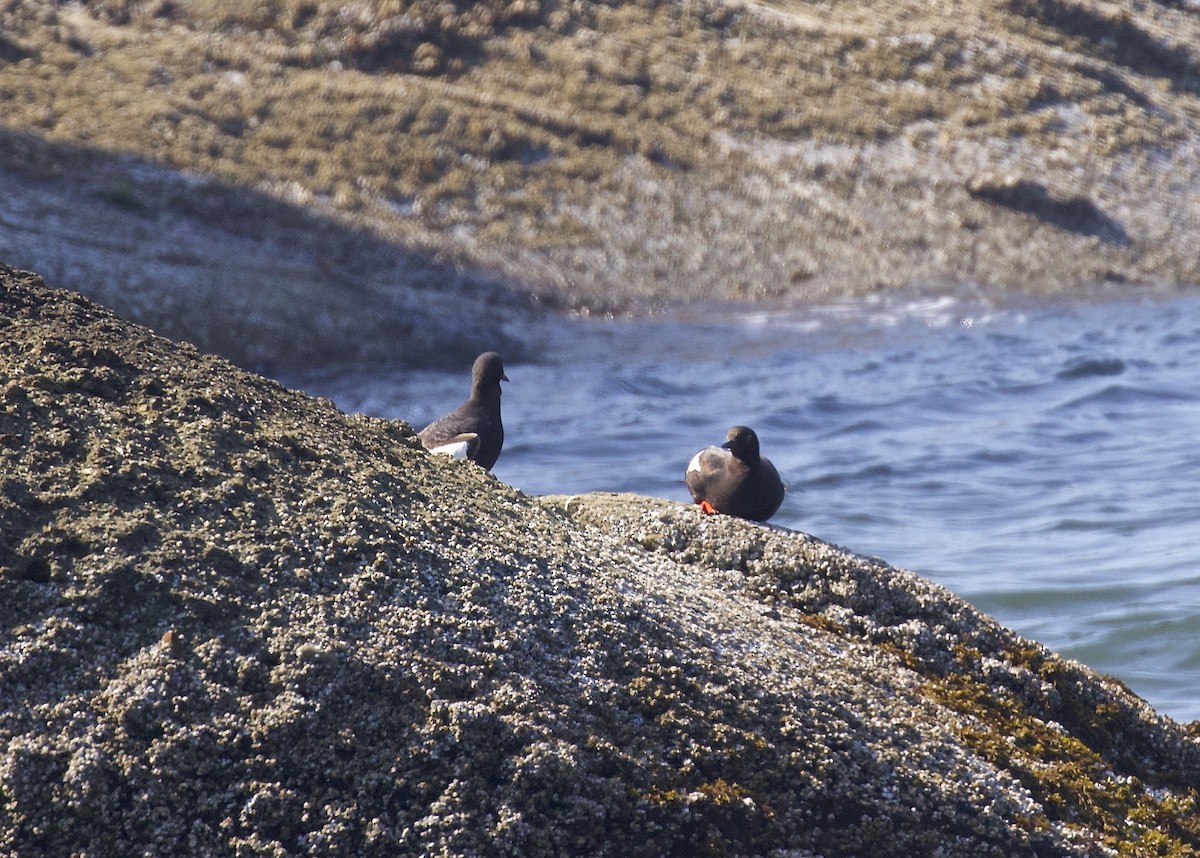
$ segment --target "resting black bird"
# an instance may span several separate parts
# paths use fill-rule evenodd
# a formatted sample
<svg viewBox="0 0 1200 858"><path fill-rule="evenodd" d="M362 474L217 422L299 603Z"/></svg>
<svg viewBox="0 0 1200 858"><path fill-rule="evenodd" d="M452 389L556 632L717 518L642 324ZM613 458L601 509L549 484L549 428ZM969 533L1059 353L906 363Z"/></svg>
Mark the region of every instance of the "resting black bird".
<svg viewBox="0 0 1200 858"><path fill-rule="evenodd" d="M500 454L504 438L500 407L501 395L500 381L508 381L500 355L494 352L485 352L475 360L472 370L472 385L470 397L447 415L431 423L418 433L418 437L427 449L470 460L488 470L493 467Z"/></svg>
<svg viewBox="0 0 1200 858"><path fill-rule="evenodd" d="M735 426L728 430L727 440L721 447L711 446L699 451L690 461L685 474L685 481L696 503L707 513L718 513L758 521L766 521L779 509L785 493L784 485L772 463L761 456L758 438L753 430L744 426Z"/></svg>

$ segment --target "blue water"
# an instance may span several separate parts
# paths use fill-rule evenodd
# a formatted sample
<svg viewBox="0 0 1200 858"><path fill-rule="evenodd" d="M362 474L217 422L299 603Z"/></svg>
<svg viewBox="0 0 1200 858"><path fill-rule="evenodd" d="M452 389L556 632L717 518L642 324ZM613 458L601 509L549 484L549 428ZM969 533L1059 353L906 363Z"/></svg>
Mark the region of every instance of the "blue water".
<svg viewBox="0 0 1200 858"><path fill-rule="evenodd" d="M1200 719L1200 299L1190 294L1121 300L997 307L978 300L860 301L789 310L704 309L648 321L563 321L528 333L543 356L537 364L509 365L503 404L507 441L495 475L529 494L625 490L687 501L681 474L696 448L721 441L729 424L750 424L790 488L774 521L934 578L1016 631L1122 680L1164 713L1181 720ZM291 382L335 400L342 408L424 424L465 398L467 367L455 372L330 370Z"/></svg>

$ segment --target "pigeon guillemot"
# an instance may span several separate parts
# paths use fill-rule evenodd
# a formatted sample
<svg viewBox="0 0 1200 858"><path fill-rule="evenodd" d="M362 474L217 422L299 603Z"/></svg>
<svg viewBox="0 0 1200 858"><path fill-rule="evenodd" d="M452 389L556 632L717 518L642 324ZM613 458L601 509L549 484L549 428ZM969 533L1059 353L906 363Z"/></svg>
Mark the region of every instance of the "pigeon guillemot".
<svg viewBox="0 0 1200 858"><path fill-rule="evenodd" d="M697 453L690 462L685 473L685 481L696 503L707 513L718 513L758 521L766 521L777 511L783 500L785 489L776 469L768 459L761 457L758 438L753 430L744 426L735 426L728 430L727 441L720 447L710 446Z"/></svg>
<svg viewBox="0 0 1200 858"><path fill-rule="evenodd" d="M501 393L500 381L508 381L500 355L494 352L485 352L475 360L472 370L472 385L470 397L447 415L432 422L417 434L424 447L434 452L446 453L457 458L466 458L488 470L492 469L500 454L504 438L500 409Z"/></svg>

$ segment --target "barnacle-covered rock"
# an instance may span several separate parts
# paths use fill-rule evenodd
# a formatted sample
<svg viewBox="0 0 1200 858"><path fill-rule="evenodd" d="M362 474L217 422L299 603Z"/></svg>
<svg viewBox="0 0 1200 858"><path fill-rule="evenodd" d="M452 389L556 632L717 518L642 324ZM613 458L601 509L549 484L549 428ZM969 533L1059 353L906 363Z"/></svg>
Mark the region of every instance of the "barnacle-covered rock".
<svg viewBox="0 0 1200 858"><path fill-rule="evenodd" d="M1 268L0 289L0 850L8 854L695 855L859 856L1189 854L1200 845L1196 802L1200 749L1195 733L1158 715L1124 688L1013 634L939 586L799 533L698 513L690 506L621 494L528 499L472 465L427 455L407 425L355 416L135 327L75 295L46 289L37 276Z"/></svg>

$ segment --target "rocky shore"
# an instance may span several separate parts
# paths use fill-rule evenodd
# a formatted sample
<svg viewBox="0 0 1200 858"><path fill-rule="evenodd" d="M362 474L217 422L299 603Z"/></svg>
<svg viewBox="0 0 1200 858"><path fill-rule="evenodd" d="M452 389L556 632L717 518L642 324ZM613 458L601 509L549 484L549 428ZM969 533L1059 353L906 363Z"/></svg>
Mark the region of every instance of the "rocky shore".
<svg viewBox="0 0 1200 858"><path fill-rule="evenodd" d="M125 321L76 294L48 289L36 274L0 268L0 851L15 855L721 855L828 856L1193 855L1200 846L1200 740L1195 729L1159 716L1127 689L1008 631L944 589L904 571L798 533L699 513L690 506L635 496L525 497L474 466L427 455L407 425L351 415Z"/></svg>
<svg viewBox="0 0 1200 858"><path fill-rule="evenodd" d="M469 333L512 356L529 341L513 332L531 314L563 311L634 314L697 301L820 302L853 296L922 293L1073 295L1096 287L1108 293L1200 283L1200 16L1191 0L947 0L891 3L784 0L388 2L384 0L190 3L155 0L11 1L0 7L0 183L0 255L160 331L251 368L304 368L324 360L462 364L478 350Z"/></svg>

